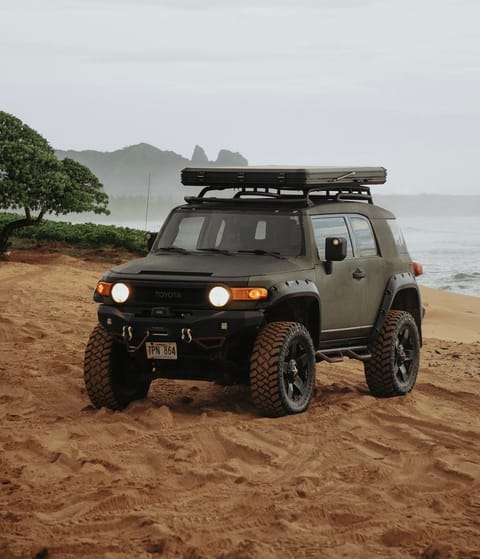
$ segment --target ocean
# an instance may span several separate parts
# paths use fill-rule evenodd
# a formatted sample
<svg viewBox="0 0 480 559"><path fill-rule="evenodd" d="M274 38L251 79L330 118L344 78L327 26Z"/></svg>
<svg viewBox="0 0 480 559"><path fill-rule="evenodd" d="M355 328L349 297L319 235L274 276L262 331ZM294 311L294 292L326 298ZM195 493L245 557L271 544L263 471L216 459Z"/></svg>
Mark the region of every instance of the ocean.
<svg viewBox="0 0 480 559"><path fill-rule="evenodd" d="M480 296L480 216L459 217L419 216L410 217L396 216L402 228L411 257L422 264L424 269L424 274L417 278L419 283L426 286L472 296ZM160 227L165 216L150 216L148 224L148 230L157 231ZM138 221L118 224L143 230L146 223Z"/></svg>
<svg viewBox="0 0 480 559"><path fill-rule="evenodd" d="M418 277L418 282L422 285L467 295L480 296L480 216L455 217L423 217L397 217L403 231L411 257L422 264L424 269L424 274Z"/></svg>

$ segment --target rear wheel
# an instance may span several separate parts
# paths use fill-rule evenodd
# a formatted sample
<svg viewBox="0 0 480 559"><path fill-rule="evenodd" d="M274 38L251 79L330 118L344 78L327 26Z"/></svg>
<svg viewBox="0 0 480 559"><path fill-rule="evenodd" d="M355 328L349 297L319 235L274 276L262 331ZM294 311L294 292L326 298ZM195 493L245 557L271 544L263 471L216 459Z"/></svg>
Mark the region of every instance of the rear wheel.
<svg viewBox="0 0 480 559"><path fill-rule="evenodd" d="M291 322L272 322L263 327L260 331L254 345L250 362L250 382L252 398L256 406L266 414L272 416L278 416L303 412L307 409L313 392L315 381L315 360L313 344L308 331L302 324Z"/></svg>
<svg viewBox="0 0 480 559"><path fill-rule="evenodd" d="M95 407L100 408L104 406L114 410L122 409L134 400L146 398L150 385L150 380L140 380L134 377L134 373L130 370L131 360L124 345L118 341L99 324L92 331L86 348L84 362L84 379L87 392L92 403Z"/></svg>
<svg viewBox="0 0 480 559"><path fill-rule="evenodd" d="M420 353L419 335L416 323L411 314L407 312L394 310L389 312L381 332L370 349L372 356L365 364L365 375L368 386L373 395L381 397L387 397L406 394L412 390L415 384L419 367Z"/></svg>

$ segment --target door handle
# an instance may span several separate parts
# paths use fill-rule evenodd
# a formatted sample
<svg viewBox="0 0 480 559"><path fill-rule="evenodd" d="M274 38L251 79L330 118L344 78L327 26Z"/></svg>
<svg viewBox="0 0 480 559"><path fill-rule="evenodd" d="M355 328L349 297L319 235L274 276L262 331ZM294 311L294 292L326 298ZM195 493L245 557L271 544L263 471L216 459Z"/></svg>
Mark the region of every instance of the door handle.
<svg viewBox="0 0 480 559"><path fill-rule="evenodd" d="M365 278L365 272L362 270L358 268L353 272L353 274L352 275L354 279L359 280Z"/></svg>

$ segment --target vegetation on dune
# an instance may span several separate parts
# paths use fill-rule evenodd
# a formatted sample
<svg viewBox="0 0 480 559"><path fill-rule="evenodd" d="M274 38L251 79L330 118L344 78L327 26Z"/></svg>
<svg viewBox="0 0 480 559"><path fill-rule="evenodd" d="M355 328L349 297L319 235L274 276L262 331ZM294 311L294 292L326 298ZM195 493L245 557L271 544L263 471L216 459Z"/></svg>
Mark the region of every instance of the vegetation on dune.
<svg viewBox="0 0 480 559"><path fill-rule="evenodd" d="M99 248L112 247L142 254L146 252L146 243L145 236L142 231L125 227L119 227L111 225L100 225L91 223L77 224L48 220L43 220L40 224L33 226L27 226L16 230L12 236L13 239L24 239L49 242L53 241L80 248ZM22 217L17 214L7 213L0 213L0 230Z"/></svg>

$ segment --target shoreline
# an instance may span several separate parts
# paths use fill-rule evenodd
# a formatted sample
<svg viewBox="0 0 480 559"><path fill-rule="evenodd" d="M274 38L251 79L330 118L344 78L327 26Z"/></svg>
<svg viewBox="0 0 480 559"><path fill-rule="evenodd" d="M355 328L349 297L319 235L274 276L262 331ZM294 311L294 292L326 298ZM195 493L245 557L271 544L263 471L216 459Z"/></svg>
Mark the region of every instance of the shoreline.
<svg viewBox="0 0 480 559"><path fill-rule="evenodd" d="M460 294L428 287L420 286L422 301L426 311L423 323L423 337L470 343L480 341L480 297Z"/></svg>

